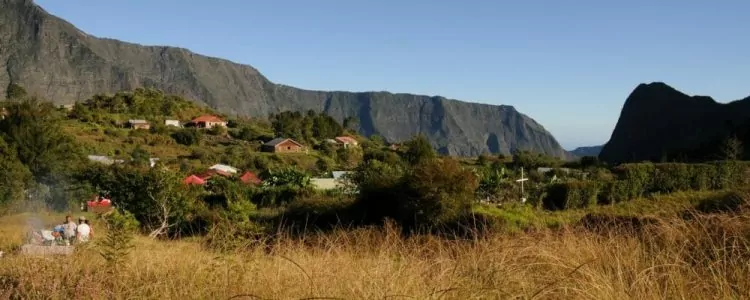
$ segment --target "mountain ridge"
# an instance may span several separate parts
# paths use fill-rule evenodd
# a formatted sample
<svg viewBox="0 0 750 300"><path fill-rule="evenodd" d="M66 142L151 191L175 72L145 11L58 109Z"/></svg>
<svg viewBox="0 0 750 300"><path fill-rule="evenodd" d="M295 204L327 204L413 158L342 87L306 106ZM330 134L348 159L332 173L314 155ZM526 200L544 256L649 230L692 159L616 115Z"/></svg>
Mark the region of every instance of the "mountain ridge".
<svg viewBox="0 0 750 300"><path fill-rule="evenodd" d="M446 154L468 156L487 152L508 154L517 149L535 151L566 159L570 156L544 127L534 120L511 106L474 103L437 96L427 96L404 93L327 91L301 89L272 82L254 67L221 58L201 55L184 48L155 45L148 46L90 35L80 30L70 23L49 13L29 0L2 0L3 9L0 13L0 44L11 46L0 51L0 86L0 93L11 83L22 85L31 93L59 103L67 103L88 98L96 94L109 93L141 87L152 87L189 98L225 113L259 117L286 110L301 111L313 110L326 113L339 120L352 116L359 118L359 131L368 136L377 134L392 142L404 141L416 134L425 134L435 148Z"/></svg>
<svg viewBox="0 0 750 300"><path fill-rule="evenodd" d="M601 160L613 163L647 161L700 161L716 159L724 159L721 155L721 144L732 136L739 136L740 140L750 142L750 132L746 129L750 122L750 97L726 103L721 103L708 96L690 96L662 82L653 82L648 84L639 84L627 98L621 112L620 116L610 139L604 146L599 156Z"/></svg>

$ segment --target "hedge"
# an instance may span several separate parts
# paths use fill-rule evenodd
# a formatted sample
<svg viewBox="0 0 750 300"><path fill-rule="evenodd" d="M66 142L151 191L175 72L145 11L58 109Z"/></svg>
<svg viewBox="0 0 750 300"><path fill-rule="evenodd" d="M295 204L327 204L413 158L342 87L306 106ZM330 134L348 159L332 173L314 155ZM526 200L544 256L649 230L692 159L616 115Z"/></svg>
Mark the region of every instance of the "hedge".
<svg viewBox="0 0 750 300"><path fill-rule="evenodd" d="M592 181L572 181L569 182L554 184L550 186L547 192L547 196L543 200L543 205L545 209L554 210L584 208L593 206L597 204L601 186L599 183Z"/></svg>
<svg viewBox="0 0 750 300"><path fill-rule="evenodd" d="M617 180L605 183L604 195L600 196L600 202L613 203L638 198L648 194L659 193L669 193L681 191L715 190L730 189L746 184L747 173L750 163L746 162L724 161L717 161L700 164L666 163L655 164L649 163L624 164L617 167L613 170Z"/></svg>
<svg viewBox="0 0 750 300"><path fill-rule="evenodd" d="M626 201L657 193L671 193L681 191L716 190L730 189L747 184L748 172L750 168L750 162L722 161L697 164L669 163L644 163L624 164L612 169L616 179L603 182L585 181L577 181L554 184L548 188L547 195L543 200L544 208L553 210L581 208L592 206L597 203L608 204Z"/></svg>

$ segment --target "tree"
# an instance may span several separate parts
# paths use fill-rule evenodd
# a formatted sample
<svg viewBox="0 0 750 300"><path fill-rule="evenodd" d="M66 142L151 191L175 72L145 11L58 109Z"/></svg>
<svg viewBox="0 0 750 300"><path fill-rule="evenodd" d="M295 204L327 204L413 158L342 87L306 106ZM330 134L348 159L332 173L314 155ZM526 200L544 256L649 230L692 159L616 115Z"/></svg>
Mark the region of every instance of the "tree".
<svg viewBox="0 0 750 300"><path fill-rule="evenodd" d="M415 137L404 145L408 148L404 154L405 160L411 164L416 165L420 163L431 159L437 156L434 149L427 138L425 136L420 134Z"/></svg>
<svg viewBox="0 0 750 300"><path fill-rule="evenodd" d="M171 135L174 140L179 144L189 146L198 144L200 142L201 134L197 129L191 128L186 128L176 132Z"/></svg>
<svg viewBox="0 0 750 300"><path fill-rule="evenodd" d="M311 179L309 175L304 172L297 169L293 167L289 167L276 171L268 170L260 175L263 179L263 185L268 186L291 186L301 188L307 188L311 186Z"/></svg>
<svg viewBox="0 0 750 300"><path fill-rule="evenodd" d="M196 201L198 197L198 190L182 185L180 176L166 168L162 167L149 168L145 173L142 169L129 167L115 166L108 175L92 178L96 186L103 190L108 191L113 202L122 211L127 211L131 212L144 230L148 231L150 237L155 238L163 236L176 231L189 220L191 215L195 215L200 207Z"/></svg>
<svg viewBox="0 0 750 300"><path fill-rule="evenodd" d="M725 140L722 149L723 158L726 160L735 160L742 159L743 149L742 142L735 136L731 136Z"/></svg>
<svg viewBox="0 0 750 300"><path fill-rule="evenodd" d="M344 129L348 130L355 131L358 129L359 125L359 120L355 117L351 116L346 118L343 120L343 125Z"/></svg>
<svg viewBox="0 0 750 300"><path fill-rule="evenodd" d="M10 83L6 91L6 99L9 100L19 100L24 98L27 96L27 92L24 88L19 85L15 83Z"/></svg>
<svg viewBox="0 0 750 300"><path fill-rule="evenodd" d="M150 163L150 156L149 152L143 149L142 149L140 145L137 145L135 149L131 152L131 159L133 164L140 167L149 165Z"/></svg>
<svg viewBox="0 0 750 300"><path fill-rule="evenodd" d="M457 160L450 158L427 160L419 163L405 179L405 191L406 199L402 203L401 212L403 221L408 223L414 221L414 225L418 227L426 225L431 226L437 225L454 220L470 211L478 184L477 178L473 172L463 168Z"/></svg>
<svg viewBox="0 0 750 300"><path fill-rule="evenodd" d="M14 202L22 202L25 196L24 192L28 184L32 178L30 171L18 159L15 150L11 147L0 137L0 214Z"/></svg>
<svg viewBox="0 0 750 300"><path fill-rule="evenodd" d="M14 147L20 161L27 166L37 180L52 180L49 175L64 173L81 160L82 156L73 138L63 133L59 123L60 119L58 114L51 103L44 103L32 98L10 104L7 108L7 117L0 121L0 130L6 142Z"/></svg>

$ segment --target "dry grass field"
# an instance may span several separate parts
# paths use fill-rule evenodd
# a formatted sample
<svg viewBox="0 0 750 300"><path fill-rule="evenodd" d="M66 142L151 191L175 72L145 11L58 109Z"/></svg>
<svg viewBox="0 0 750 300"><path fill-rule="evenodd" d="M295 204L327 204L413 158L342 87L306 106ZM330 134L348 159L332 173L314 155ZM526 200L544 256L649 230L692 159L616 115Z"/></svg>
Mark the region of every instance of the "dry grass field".
<svg viewBox="0 0 750 300"><path fill-rule="evenodd" d="M267 247L249 247L245 250L220 253L205 249L199 239L172 241L155 241L139 236L127 260L117 268L107 265L94 244L70 257L42 258L23 257L11 253L0 259L0 299L598 299L750 299L750 214L694 214L689 217L663 215L654 218L657 222L628 231L618 230L617 225L605 230L595 231L568 224L554 230L543 229L520 233L496 234L470 240L449 240L433 236L403 237L395 228L344 230L322 234L311 234L304 238L281 237L269 242ZM20 237L27 214L0 218L0 247L7 251L20 243ZM60 216L52 214L41 217L50 222Z"/></svg>

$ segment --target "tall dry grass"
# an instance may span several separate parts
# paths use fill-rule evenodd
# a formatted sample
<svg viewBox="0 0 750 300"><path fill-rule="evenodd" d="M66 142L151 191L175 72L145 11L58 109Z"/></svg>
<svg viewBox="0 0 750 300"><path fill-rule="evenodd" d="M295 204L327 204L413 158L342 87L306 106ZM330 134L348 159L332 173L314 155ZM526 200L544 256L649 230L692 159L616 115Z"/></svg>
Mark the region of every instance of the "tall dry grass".
<svg viewBox="0 0 750 300"><path fill-rule="evenodd" d="M219 253L203 249L199 241L154 241L139 237L126 264L116 269L109 268L94 249L82 250L73 257L35 258L12 255L0 259L0 299L369 299L693 299L750 299L750 218L742 215L696 215L691 219L663 219L635 233L627 234L616 231L591 231L575 227L525 234L488 236L474 240L448 240L430 236L403 238L395 228L346 230L325 234L312 234L303 239L286 237L276 239L267 247L254 247L241 251Z"/></svg>

